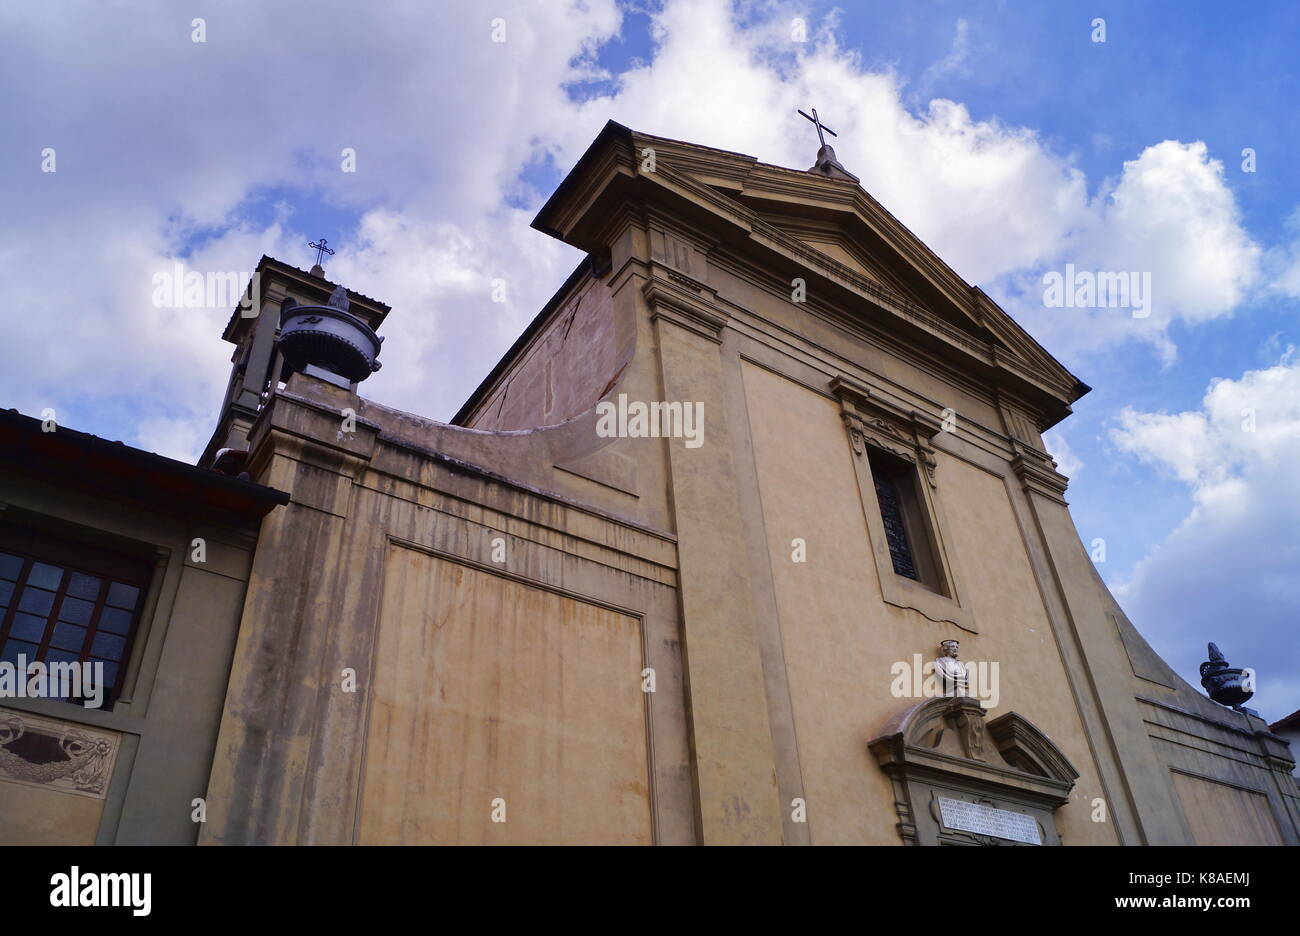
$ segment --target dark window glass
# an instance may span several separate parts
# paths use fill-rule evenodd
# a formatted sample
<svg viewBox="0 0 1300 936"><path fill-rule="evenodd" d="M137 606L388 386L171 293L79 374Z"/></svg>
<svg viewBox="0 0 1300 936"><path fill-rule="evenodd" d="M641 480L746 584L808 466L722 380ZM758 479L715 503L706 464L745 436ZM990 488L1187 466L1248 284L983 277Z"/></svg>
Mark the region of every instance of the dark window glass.
<svg viewBox="0 0 1300 936"><path fill-rule="evenodd" d="M92 659L92 669L91 676L92 682L96 679L96 675L95 671L102 666L103 674L103 685L111 687L116 683L119 666L116 662Z"/></svg>
<svg viewBox="0 0 1300 936"><path fill-rule="evenodd" d="M48 623L44 617L28 614L16 613L11 627L10 636L25 640L41 642Z"/></svg>
<svg viewBox="0 0 1300 936"><path fill-rule="evenodd" d="M111 705L130 647L142 590L148 579L148 562L96 550L20 527L0 524L0 589L0 653L5 661L16 664L20 654L29 663L90 663L102 666L102 683L106 693L105 704ZM73 568L84 560L85 569ZM139 574L134 583L127 576Z"/></svg>
<svg viewBox="0 0 1300 936"><path fill-rule="evenodd" d="M19 654L23 655L28 663L37 659L37 652L39 648L37 644L19 640L10 639L5 642L2 653L3 660L10 663L17 665Z"/></svg>
<svg viewBox="0 0 1300 936"><path fill-rule="evenodd" d="M5 553L0 553L0 579L16 580L22 571L23 560L19 557Z"/></svg>
<svg viewBox="0 0 1300 936"><path fill-rule="evenodd" d="M901 498L896 482L891 478L876 476L874 480L875 488L880 507L888 546L895 573L919 581L911 546L908 540L902 510Z"/></svg>
<svg viewBox="0 0 1300 936"><path fill-rule="evenodd" d="M79 653L85 644L86 636L88 632L87 628L65 623L60 623L55 626L50 642L50 646Z"/></svg>
<svg viewBox="0 0 1300 936"><path fill-rule="evenodd" d="M123 635L128 634L132 623L132 616L129 612L114 608L105 607L102 611L99 623L100 629Z"/></svg>
<svg viewBox="0 0 1300 936"><path fill-rule="evenodd" d="M98 597L102 581L96 577L73 571L70 578L67 590L68 595L94 602Z"/></svg>
<svg viewBox="0 0 1300 936"><path fill-rule="evenodd" d="M929 520L916 466L909 461L874 447L869 447L869 463L893 570L897 575L908 578L940 594L945 593L944 581L932 545Z"/></svg>
<svg viewBox="0 0 1300 936"><path fill-rule="evenodd" d="M91 647L91 652L94 656L112 660L120 660L125 648L125 638L105 632L101 632L96 634Z"/></svg>
<svg viewBox="0 0 1300 936"><path fill-rule="evenodd" d="M110 587L106 603L115 607L130 610L134 608L139 592L138 588L119 582L114 582Z"/></svg>
<svg viewBox="0 0 1300 936"><path fill-rule="evenodd" d="M37 614L48 615L53 605L55 593L44 589L28 587L23 590L18 606L21 611Z"/></svg>
<svg viewBox="0 0 1300 936"><path fill-rule="evenodd" d="M65 596L59 610L58 619L64 621L85 626L89 624L94 611L94 602Z"/></svg>
<svg viewBox="0 0 1300 936"><path fill-rule="evenodd" d="M27 584L56 591L63 577L63 569L57 566L40 562L34 562L28 575Z"/></svg>

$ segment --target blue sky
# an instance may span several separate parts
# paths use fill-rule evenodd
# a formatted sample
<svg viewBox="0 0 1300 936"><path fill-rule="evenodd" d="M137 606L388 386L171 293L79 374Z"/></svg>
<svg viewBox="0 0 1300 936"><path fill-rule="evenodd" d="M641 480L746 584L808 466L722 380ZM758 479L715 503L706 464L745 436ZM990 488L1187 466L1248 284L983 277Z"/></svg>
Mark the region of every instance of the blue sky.
<svg viewBox="0 0 1300 936"><path fill-rule="evenodd" d="M1068 496L1083 540L1106 540L1100 570L1145 635L1190 680L1212 638L1235 664L1260 668L1259 710L1274 719L1300 707L1300 674L1278 664L1300 656L1296 459L1300 457L1300 360L1295 322L1300 293L1300 123L1295 118L1300 7L1293 3L1091 2L732 3L721 1L396 4L382 16L342 0L267 5L237 0L179 11L168 3L9 5L0 11L0 117L8 131L0 152L0 195L10 222L0 234L0 271L9 287L4 404L35 414L51 406L66 424L177 457L192 458L208 437L231 350L218 339L229 309L154 309L150 277L178 259L199 270L249 270L263 252L306 267L319 236L338 248L330 274L392 304L383 369L365 388L374 399L447 419L577 262L577 254L528 228L528 220L606 120L802 168L812 162L816 137L793 109L814 106L840 134L835 149L867 189L972 282L978 283L1094 389L1048 440L1073 482ZM1156 309L1150 318L1042 307L1041 276L1072 262L1086 269L1152 271ZM358 172L339 171L341 148L356 149ZM506 304L487 300L495 278L510 284ZM57 173L38 172L44 148L56 150ZM1241 171L1244 148L1256 151L1256 172ZM506 42L490 40L495 16L505 21ZM1106 42L1093 42L1095 18L1105 19ZM792 41L794 20L806 23L806 42ZM193 17L204 18L204 42L194 42Z"/></svg>

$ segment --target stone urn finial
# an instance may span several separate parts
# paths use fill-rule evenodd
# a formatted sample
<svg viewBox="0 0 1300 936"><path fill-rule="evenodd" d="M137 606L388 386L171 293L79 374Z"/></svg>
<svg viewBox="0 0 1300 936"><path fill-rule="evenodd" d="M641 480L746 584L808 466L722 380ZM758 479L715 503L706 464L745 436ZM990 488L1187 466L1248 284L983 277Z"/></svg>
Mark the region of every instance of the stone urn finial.
<svg viewBox="0 0 1300 936"><path fill-rule="evenodd" d="M1230 667L1224 656L1215 643L1211 642L1208 645L1208 660L1200 665L1201 683L1212 700L1222 705L1239 708L1254 695L1253 690L1247 689L1243 686L1244 669Z"/></svg>

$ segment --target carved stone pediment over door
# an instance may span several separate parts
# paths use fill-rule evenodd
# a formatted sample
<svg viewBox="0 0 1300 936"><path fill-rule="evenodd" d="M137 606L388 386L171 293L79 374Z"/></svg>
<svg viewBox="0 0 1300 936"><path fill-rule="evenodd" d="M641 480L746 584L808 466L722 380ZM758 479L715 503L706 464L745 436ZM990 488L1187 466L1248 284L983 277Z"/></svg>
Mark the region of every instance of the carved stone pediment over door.
<svg viewBox="0 0 1300 936"><path fill-rule="evenodd" d="M900 834L906 844L933 845L1057 845L1062 843L1055 822L1055 811L1066 802L1079 773L1051 740L1027 720L1013 711L986 722L984 709L974 697L936 697L907 707L868 747L893 784Z"/></svg>

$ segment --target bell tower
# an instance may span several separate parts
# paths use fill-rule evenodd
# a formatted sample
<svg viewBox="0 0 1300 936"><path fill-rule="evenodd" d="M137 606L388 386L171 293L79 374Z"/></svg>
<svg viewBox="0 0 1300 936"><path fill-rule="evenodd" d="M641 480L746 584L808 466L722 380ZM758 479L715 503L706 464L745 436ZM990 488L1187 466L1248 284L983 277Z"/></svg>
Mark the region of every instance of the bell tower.
<svg viewBox="0 0 1300 936"><path fill-rule="evenodd" d="M241 468L250 430L261 409L293 372L301 371L351 389L380 367L378 357L383 339L375 335L391 307L327 280L319 262L308 272L263 255L222 336L235 346L229 383L214 432L198 464L237 474Z"/></svg>

